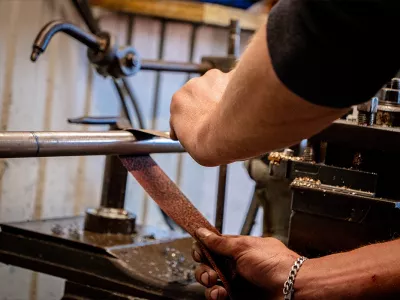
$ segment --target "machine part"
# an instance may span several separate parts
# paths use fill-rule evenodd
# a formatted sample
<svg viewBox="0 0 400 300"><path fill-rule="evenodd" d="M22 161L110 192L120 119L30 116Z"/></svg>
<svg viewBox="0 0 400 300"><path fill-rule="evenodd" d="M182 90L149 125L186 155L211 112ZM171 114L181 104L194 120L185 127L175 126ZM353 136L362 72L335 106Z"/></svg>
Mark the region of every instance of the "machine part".
<svg viewBox="0 0 400 300"><path fill-rule="evenodd" d="M237 58L240 56L240 41L241 29L239 20L234 19L230 21L229 32L228 51L228 55L233 56Z"/></svg>
<svg viewBox="0 0 400 300"><path fill-rule="evenodd" d="M228 166L226 165L221 165L219 168L218 183L217 200L216 207L215 226L218 231L222 233L223 231L224 214L225 210L226 191L227 177Z"/></svg>
<svg viewBox="0 0 400 300"><path fill-rule="evenodd" d="M363 162L362 154L359 152L358 152L354 154L353 162L352 164L354 169L359 170Z"/></svg>
<svg viewBox="0 0 400 300"><path fill-rule="evenodd" d="M97 34L101 32L100 28L92 13L92 11L89 5L87 0L71 0L74 5L89 29L93 34ZM122 84L126 91L131 101L137 120L139 128L145 128L142 114L136 99L133 92L126 79L122 77ZM114 86L117 91L121 103L121 107L123 107L126 116L129 120L133 128L134 126L133 118L130 116L128 107L127 107L124 95L122 90L118 82L114 78L113 82ZM128 40L127 45L131 44Z"/></svg>
<svg viewBox="0 0 400 300"><path fill-rule="evenodd" d="M101 32L100 28L97 21L94 17L93 15L90 7L87 0L71 0L71 1L80 15L83 20L91 32L94 34Z"/></svg>
<svg viewBox="0 0 400 300"><path fill-rule="evenodd" d="M0 158L37 157L64 156L112 155L142 155L152 153L170 153L185 152L182 146L179 142L164 138L151 138L151 134L143 132L143 136L148 138L145 140L138 140L128 131L120 131L76 132L14 132L6 131L0 132Z"/></svg>
<svg viewBox="0 0 400 300"><path fill-rule="evenodd" d="M96 300L100 299L115 300L144 300L146 299L120 294L122 293L112 292L103 289L95 288L82 284L78 284L67 280L65 283L63 296L60 300Z"/></svg>
<svg viewBox="0 0 400 300"><path fill-rule="evenodd" d="M84 31L80 28L74 25L61 20L56 20L48 23L43 27L37 36L34 42L32 48L31 59L34 63L38 58L46 49L50 41L55 34L59 32L63 32L67 34L95 51L102 52L106 50L109 45L107 39L88 33Z"/></svg>
<svg viewBox="0 0 400 300"><path fill-rule="evenodd" d="M137 227L136 235L102 234L82 230L83 217L70 218L9 224L1 224L0 239L0 262L13 265L62 278L93 289L119 295L155 300L197 300L204 299L204 288L193 280L188 280L184 273L180 278L177 272L171 277L167 277L169 265L166 256L166 248L175 249L180 257L184 256L185 261L191 262L191 251L192 239L182 234L163 231L153 227ZM62 235L54 235L51 230L56 224L64 228ZM70 235L68 228L76 227L81 235ZM88 299L81 294L79 299ZM150 237L155 234L156 240ZM110 299L99 297L94 299Z"/></svg>
<svg viewBox="0 0 400 300"><path fill-rule="evenodd" d="M140 108L137 100L130 85L126 78L122 78L121 80L125 90L127 94L131 101L137 119L138 127L141 128L145 128L145 124L144 120L143 115ZM121 102L124 101L124 98L121 98L120 96ZM132 121L129 123L133 124L130 126L134 126Z"/></svg>
<svg viewBox="0 0 400 300"><path fill-rule="evenodd" d="M271 176L268 171L268 167L272 168L270 163L269 167L260 157L256 159L252 159L248 164L248 170L250 177L254 180L256 184L252 200L242 229L241 234L250 234L258 211L261 206L263 209L263 236L277 238L285 244L287 244L288 239L289 221L291 211L290 207L291 203L291 195L289 187L291 180L284 177ZM281 163L284 164L283 160Z"/></svg>
<svg viewBox="0 0 400 300"><path fill-rule="evenodd" d="M376 96L369 101L365 103L361 104L357 106L358 114L358 125L374 126L376 115L378 111L378 108L379 100Z"/></svg>
<svg viewBox="0 0 400 300"><path fill-rule="evenodd" d="M382 151L400 151L400 145L398 141L400 135L400 128L391 128L378 126L370 127L362 126L341 120L337 120L328 127L310 139L312 142L329 141L330 144L341 144L346 145L346 147L357 149L362 145L363 149L378 149ZM364 143L367 139L368 143Z"/></svg>
<svg viewBox="0 0 400 300"><path fill-rule="evenodd" d="M90 62L94 65L96 69L99 74L105 77L110 76L114 78L120 78L135 75L140 69L140 60L138 52L132 47L120 47L111 36L107 33L100 33L99 35L108 41L107 44L107 48L102 52L97 51L93 51L93 49L88 48L88 58Z"/></svg>
<svg viewBox="0 0 400 300"><path fill-rule="evenodd" d="M85 219L84 230L87 231L99 233L124 234L133 234L135 231L136 216L121 208L100 207L96 209L91 208L86 210Z"/></svg>
<svg viewBox="0 0 400 300"><path fill-rule="evenodd" d="M34 63L38 59L39 55L44 52L53 36L58 32L64 32L73 37L84 44L88 47L88 57L90 61L95 67L98 73L104 76L110 76L114 78L117 78L134 75L140 70L140 61L137 51L132 47L119 47L108 33L104 32L100 32L95 35L84 31L80 28L64 21L52 21L43 27L37 36L33 45L31 59Z"/></svg>
<svg viewBox="0 0 400 300"><path fill-rule="evenodd" d="M136 157L121 157L122 163L149 195L159 206L165 213L194 238L197 239L196 230L200 228L205 228L217 234L220 234L194 206L185 196L173 182L161 169L153 159L149 156L138 156ZM228 293L232 298L232 287L230 283L235 276L233 264L229 259L219 257L211 253L202 245L202 250L209 263L217 273Z"/></svg>
<svg viewBox="0 0 400 300"><path fill-rule="evenodd" d="M294 182L292 186L293 193L292 200L292 211L289 235L289 247L298 253L314 257L350 250L373 243L387 241L398 237L400 228L398 204L393 201L375 198L370 195L356 191L333 186L321 185L315 185L308 183L301 185Z"/></svg>
<svg viewBox="0 0 400 300"><path fill-rule="evenodd" d="M101 199L101 206L103 207L123 209L125 202L125 195L127 179L127 172L121 163L117 156L107 156L106 158L104 174L103 179L103 185Z"/></svg>
<svg viewBox="0 0 400 300"><path fill-rule="evenodd" d="M219 167L218 187L217 198L215 224L216 227L219 232L223 233L223 228L225 207L226 195L227 175L228 167L227 165L223 165ZM228 58L233 57L235 58L235 62L230 66L231 70L233 68L240 53L240 36L241 32L239 20L231 20L229 29L228 52Z"/></svg>
<svg viewBox="0 0 400 300"><path fill-rule="evenodd" d="M377 189L378 175L375 173L367 172L353 169L343 168L322 164L318 164L307 162L296 161L286 160L288 161L283 161L278 165L275 164L270 166L273 170L274 177L279 177L289 179L291 182L297 178L309 178L323 183L323 184L335 186L345 187L349 189L364 191L370 193L375 194Z"/></svg>
<svg viewBox="0 0 400 300"><path fill-rule="evenodd" d="M248 209L240 234L241 235L250 235L255 224L257 214L259 210L260 205L259 200L257 196L257 190L255 189L253 193L253 196Z"/></svg>
<svg viewBox="0 0 400 300"><path fill-rule="evenodd" d="M285 150L284 148L283 155L284 155L288 157L293 157L294 155L294 151L292 149L288 148L286 148Z"/></svg>
<svg viewBox="0 0 400 300"><path fill-rule="evenodd" d="M400 127L400 91L399 86L400 78L394 78L385 86L387 87L382 88L380 92L378 110L376 118L376 124L381 126L394 127Z"/></svg>
<svg viewBox="0 0 400 300"><path fill-rule="evenodd" d="M309 142L304 151L302 155L302 156L304 160L305 161L309 162L313 162L314 160L314 151L313 147Z"/></svg>
<svg viewBox="0 0 400 300"><path fill-rule="evenodd" d="M164 61L160 60L141 60L141 70L154 71L178 72L187 73L192 73L203 74L210 70L210 69L215 68L213 64L208 62L208 59L200 64L191 63L171 62Z"/></svg>

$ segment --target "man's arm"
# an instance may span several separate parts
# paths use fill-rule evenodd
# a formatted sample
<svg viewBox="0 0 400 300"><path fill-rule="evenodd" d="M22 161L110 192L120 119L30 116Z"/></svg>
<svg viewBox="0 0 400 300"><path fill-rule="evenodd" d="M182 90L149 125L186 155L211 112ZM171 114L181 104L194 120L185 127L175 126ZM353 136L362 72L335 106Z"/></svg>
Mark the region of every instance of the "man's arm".
<svg viewBox="0 0 400 300"><path fill-rule="evenodd" d="M204 165L216 165L256 156L267 151L296 143L318 132L343 113L345 108L369 100L385 82L395 75L400 66L400 42L393 38L392 31L397 25L400 1L390 0L349 0L345 1L329 0L324 1L306 0L280 0L271 12L267 26L262 28L254 37L234 71L227 75L216 71L209 72L202 77L193 79L174 95L171 105L171 130L174 137L178 138L195 160ZM388 47L379 46L379 41L392 41Z"/></svg>
<svg viewBox="0 0 400 300"><path fill-rule="evenodd" d="M310 259L304 262L296 276L294 288L295 292L294 296L295 300L317 300L400 299L400 239L389 242L367 246L348 252L335 254L319 258ZM299 254L293 252L276 239L245 236L219 236L201 228L196 232L201 243L214 253L234 260L238 274L249 283L253 285L254 289L246 289L247 299L283 299L282 289L293 265ZM226 299L227 294L223 287L217 285L217 274L208 265L199 265L195 272L196 279L207 288L206 295L208 300L212 291L219 290L220 299ZM202 263L204 258L199 243L194 243L192 254L195 261ZM239 280L234 283L240 286L241 282ZM266 291L269 297L264 296Z"/></svg>
<svg viewBox="0 0 400 300"><path fill-rule="evenodd" d="M318 132L342 115L346 110L320 106L307 102L289 90L278 78L272 66L266 41L266 26L263 26L255 35L234 70L228 74L213 70L201 77L192 79L180 90L174 95L171 105L171 129L195 160L204 165L210 166L227 163L256 156L271 150L294 144Z"/></svg>
<svg viewBox="0 0 400 300"><path fill-rule="evenodd" d="M264 25L254 37L241 58L220 101L213 112L207 117L198 136L198 142L206 148L198 151L205 151L202 155L208 159L210 164L228 163L234 161L256 156L271 150L294 144L320 131L346 112L346 110L319 106L306 101L286 88L278 78L272 66L266 41L266 28Z"/></svg>
<svg viewBox="0 0 400 300"><path fill-rule="evenodd" d="M349 252L341 253L310 260L303 264L295 281L295 299L300 300L305 299L310 300L317 299L334 300L339 299L343 300L348 299L399 299L400 291L400 239L395 241L372 245L357 249Z"/></svg>

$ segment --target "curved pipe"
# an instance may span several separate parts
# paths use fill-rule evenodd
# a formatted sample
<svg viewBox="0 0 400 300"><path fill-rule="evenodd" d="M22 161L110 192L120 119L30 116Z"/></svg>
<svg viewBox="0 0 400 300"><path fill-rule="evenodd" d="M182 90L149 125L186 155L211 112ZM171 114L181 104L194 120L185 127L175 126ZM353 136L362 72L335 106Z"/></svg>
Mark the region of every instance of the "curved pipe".
<svg viewBox="0 0 400 300"><path fill-rule="evenodd" d="M107 42L106 40L95 35L84 31L80 28L70 23L60 20L56 20L48 23L44 26L38 34L32 46L31 61L35 62L38 59L39 55L45 51L50 41L55 34L59 32L63 32L79 41L84 44L91 49L98 51L103 51L106 46Z"/></svg>

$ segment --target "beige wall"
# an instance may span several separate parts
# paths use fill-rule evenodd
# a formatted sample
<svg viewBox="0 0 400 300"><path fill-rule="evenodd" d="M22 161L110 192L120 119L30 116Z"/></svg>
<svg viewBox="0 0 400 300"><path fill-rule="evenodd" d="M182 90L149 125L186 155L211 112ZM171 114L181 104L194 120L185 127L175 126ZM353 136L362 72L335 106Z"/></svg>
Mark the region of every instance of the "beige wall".
<svg viewBox="0 0 400 300"><path fill-rule="evenodd" d="M63 18L84 26L67 0L0 0L0 114L1 130L97 130L102 129L67 124L66 119L86 114L97 115L116 115L119 110L118 100L110 81L95 74L88 64L84 47L77 42L60 34L53 39L47 52L34 64L29 61L31 44L40 27L52 19ZM68 158L12 159L0 161L0 222L9 222L77 215L82 213L86 207L93 207L99 204L104 157L70 157ZM217 168L204 168L196 164L187 154L181 156L182 170L178 171L178 155L154 155L164 169L180 186L197 207L213 222L214 217L217 176ZM48 276L0 264L0 299L58 299L63 287L62 281ZM158 118L152 121L153 99L156 74L152 72L143 72L129 79L135 91L148 126L155 124L157 129L168 130L169 104L172 94L185 82L187 74L162 73L160 84L160 102ZM238 233L254 186L239 162L229 167L226 231L230 233ZM144 58L155 59L157 55L161 21L134 17L133 44ZM140 186L130 178L127 190L126 208L137 214L141 223L164 226L157 207L145 194ZM167 23L164 56L165 60L188 61L191 26L187 24ZM202 55L224 55L226 51L227 32L223 29L201 27L196 36L195 61L199 62ZM121 44L125 44L128 27L128 17L105 13L101 19L102 26L116 35ZM250 34L243 34L243 48Z"/></svg>

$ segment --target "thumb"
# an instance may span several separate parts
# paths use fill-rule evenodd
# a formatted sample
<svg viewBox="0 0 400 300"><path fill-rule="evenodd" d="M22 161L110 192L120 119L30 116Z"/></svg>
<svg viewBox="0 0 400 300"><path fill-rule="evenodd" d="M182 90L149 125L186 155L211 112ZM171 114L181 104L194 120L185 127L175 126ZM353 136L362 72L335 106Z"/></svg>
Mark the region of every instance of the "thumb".
<svg viewBox="0 0 400 300"><path fill-rule="evenodd" d="M215 253L220 255L229 257L233 257L236 247L235 245L236 243L234 238L220 235L218 235L204 228L201 228L196 231L196 235L201 243L210 250Z"/></svg>

